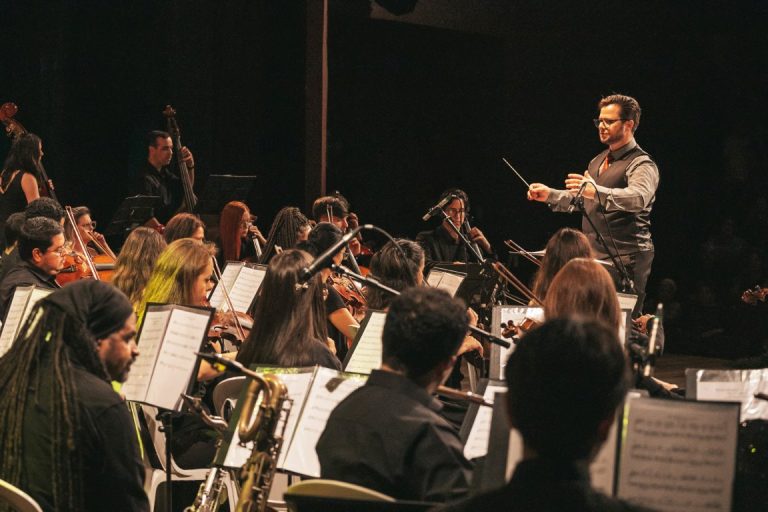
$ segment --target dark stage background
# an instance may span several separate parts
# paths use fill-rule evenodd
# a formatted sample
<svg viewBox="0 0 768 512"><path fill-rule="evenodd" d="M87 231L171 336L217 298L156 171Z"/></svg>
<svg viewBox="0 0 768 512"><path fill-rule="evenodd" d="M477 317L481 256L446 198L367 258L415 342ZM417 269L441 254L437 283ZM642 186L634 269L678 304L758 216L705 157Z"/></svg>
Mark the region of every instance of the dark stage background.
<svg viewBox="0 0 768 512"><path fill-rule="evenodd" d="M366 1L334 0L329 17L328 190L341 189L363 220L409 237L428 227L419 219L444 188L457 185L471 194L474 219L500 251L505 237L537 250L559 226L580 224L576 216L556 215L524 199L525 187L500 161L505 155L527 179L559 186L566 172L583 170L591 157L601 150L592 121L599 96L621 91L638 98L645 112L636 139L659 163L662 178L653 215L656 256L651 285L652 296L663 278L674 279L677 293L668 298L670 345L680 351L733 356L761 352L768 311L739 304L741 289L765 281L767 206L766 193L765 121L768 78L767 3L760 1L516 1L419 2L414 12L399 19ZM199 193L208 174L258 174L261 186L252 207L264 231L281 205L307 205L304 191L306 18L304 1L165 1L100 2L82 1L3 2L0 100L19 104L19 120L44 139L45 163L63 203L89 205L103 225L129 191L135 170L147 154L143 136L151 129L164 128L161 110L167 102L177 109L183 140L196 154Z"/></svg>

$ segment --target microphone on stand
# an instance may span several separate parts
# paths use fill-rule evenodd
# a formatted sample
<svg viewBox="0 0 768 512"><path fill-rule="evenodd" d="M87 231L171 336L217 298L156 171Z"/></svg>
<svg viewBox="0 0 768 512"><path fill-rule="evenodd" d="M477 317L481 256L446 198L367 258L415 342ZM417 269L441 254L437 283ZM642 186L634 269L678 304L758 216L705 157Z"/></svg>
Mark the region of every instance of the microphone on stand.
<svg viewBox="0 0 768 512"><path fill-rule="evenodd" d="M301 274L299 279L302 283L306 283L310 278L325 268L330 267L333 258L357 233L363 229L371 229L375 226L368 224L357 227L347 233L337 242L321 254L317 256L313 262L309 266L302 269Z"/></svg>
<svg viewBox="0 0 768 512"><path fill-rule="evenodd" d="M451 201L457 197L451 193L445 197L438 203L434 206L422 217L423 221L427 221L437 214L443 207Z"/></svg>
<svg viewBox="0 0 768 512"><path fill-rule="evenodd" d="M583 180L577 193L571 200L567 209L567 213L572 214L577 204L582 197L586 186L591 183L587 180Z"/></svg>

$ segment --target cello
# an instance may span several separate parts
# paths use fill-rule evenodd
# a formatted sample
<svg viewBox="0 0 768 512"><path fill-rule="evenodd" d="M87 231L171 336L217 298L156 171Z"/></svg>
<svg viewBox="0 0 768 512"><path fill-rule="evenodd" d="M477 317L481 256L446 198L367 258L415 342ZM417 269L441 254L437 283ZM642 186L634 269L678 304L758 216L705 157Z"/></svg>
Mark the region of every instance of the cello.
<svg viewBox="0 0 768 512"><path fill-rule="evenodd" d="M177 161L180 179L182 184L184 199L179 211L184 212L193 213L197 203L197 198L194 193L193 188L191 173L181 156L183 147L181 143L179 126L176 120L176 111L169 104L164 109L163 114L167 120L168 128L173 144L173 149L177 156Z"/></svg>

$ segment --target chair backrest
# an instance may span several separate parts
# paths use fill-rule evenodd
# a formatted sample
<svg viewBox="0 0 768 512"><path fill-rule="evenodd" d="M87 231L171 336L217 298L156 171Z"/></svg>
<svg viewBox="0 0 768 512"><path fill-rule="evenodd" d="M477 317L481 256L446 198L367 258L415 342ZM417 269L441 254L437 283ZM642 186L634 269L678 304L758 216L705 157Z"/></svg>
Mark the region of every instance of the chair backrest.
<svg viewBox="0 0 768 512"><path fill-rule="evenodd" d="M11 508L19 512L42 512L41 508L35 500L23 491L3 480L0 480L0 503L8 504Z"/></svg>
<svg viewBox="0 0 768 512"><path fill-rule="evenodd" d="M227 408L225 404L227 400L236 401L243 386L246 381L246 377L242 376L238 376L223 380L217 384L213 390L212 397L213 404L215 409L214 413L224 418L228 421L229 420L227 412Z"/></svg>
<svg viewBox="0 0 768 512"><path fill-rule="evenodd" d="M395 499L387 495L365 487L340 481L325 479L313 479L303 481L290 486L285 492L286 500L290 495L305 496L313 496L327 498L356 499L362 500L375 501L394 502Z"/></svg>

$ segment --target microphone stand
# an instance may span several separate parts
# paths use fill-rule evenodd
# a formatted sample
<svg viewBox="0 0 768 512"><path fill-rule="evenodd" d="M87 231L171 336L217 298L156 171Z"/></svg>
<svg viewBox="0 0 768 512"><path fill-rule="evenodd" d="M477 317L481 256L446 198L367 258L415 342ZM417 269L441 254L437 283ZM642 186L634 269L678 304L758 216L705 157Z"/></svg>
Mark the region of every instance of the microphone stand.
<svg viewBox="0 0 768 512"><path fill-rule="evenodd" d="M346 275L352 279L390 294L398 296L402 293L381 283L377 280L373 278L360 275L341 265L332 264L331 269L335 272ZM495 344L508 348L511 346L509 342L486 331L470 325L468 329L472 332L486 339Z"/></svg>
<svg viewBox="0 0 768 512"><path fill-rule="evenodd" d="M446 221L453 231L457 234L459 238L464 244L467 248L475 257L479 263L485 263L486 258L484 258L481 251L477 245L469 241L469 239L462 233L460 229L453 224L450 219L449 215L445 211L441 209L439 213L441 213L444 221Z"/></svg>
<svg viewBox="0 0 768 512"><path fill-rule="evenodd" d="M634 284L626 268L619 255L614 255L610 249L602 234L597 228L585 209L583 195L576 198L574 204L584 217L595 233L598 241L605 250L612 262L615 268L620 272L622 281L621 285L622 292L629 293L634 292ZM602 207L598 199L598 208Z"/></svg>

